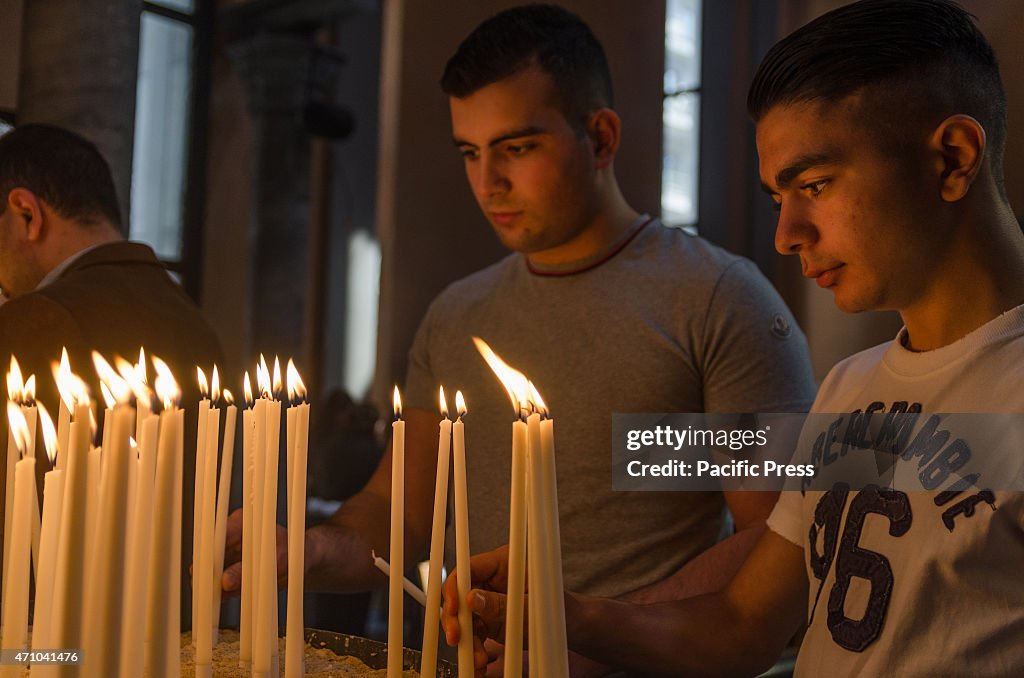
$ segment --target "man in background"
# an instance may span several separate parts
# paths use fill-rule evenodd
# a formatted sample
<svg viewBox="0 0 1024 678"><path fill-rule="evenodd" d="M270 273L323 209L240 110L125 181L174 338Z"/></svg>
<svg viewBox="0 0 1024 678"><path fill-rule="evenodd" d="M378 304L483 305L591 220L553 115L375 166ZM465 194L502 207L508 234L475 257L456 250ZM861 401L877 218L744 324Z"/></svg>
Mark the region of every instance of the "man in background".
<svg viewBox="0 0 1024 678"><path fill-rule="evenodd" d="M199 402L195 368L200 365L207 372L223 358L219 342L197 307L170 275L149 247L123 239L121 217L110 169L93 144L73 132L53 126L32 124L18 127L0 137L0 287L9 300L0 307L0 361L6 370L15 355L25 378L36 375L37 397L55 417L59 398L50 365L60 359L63 346L67 348L72 370L89 383L93 402L103 404L91 356L95 349L110 361L117 354L135 363L140 347L168 363L181 387L183 404ZM191 524L191 483L185 482L183 526ZM41 445L37 445L39 490L43 473L50 468ZM185 530L182 562L191 563L191 531ZM187 417L185 440L195 440L195 420ZM185 454L185 479L194 473L194 455ZM189 620L187 601L181 619Z"/></svg>

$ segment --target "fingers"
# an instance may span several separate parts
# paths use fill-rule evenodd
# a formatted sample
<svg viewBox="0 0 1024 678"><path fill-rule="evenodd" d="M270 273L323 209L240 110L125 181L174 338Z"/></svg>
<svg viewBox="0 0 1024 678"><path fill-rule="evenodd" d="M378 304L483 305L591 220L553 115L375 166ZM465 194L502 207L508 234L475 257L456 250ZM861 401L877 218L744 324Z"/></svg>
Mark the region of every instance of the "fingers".
<svg viewBox="0 0 1024 678"><path fill-rule="evenodd" d="M480 618L489 630L503 626L505 620L507 599L505 595L494 592L475 589L469 593L468 600L473 615Z"/></svg>
<svg viewBox="0 0 1024 678"><path fill-rule="evenodd" d="M221 581L222 591L230 595L239 595L241 586L242 563L238 562L226 568L222 574Z"/></svg>

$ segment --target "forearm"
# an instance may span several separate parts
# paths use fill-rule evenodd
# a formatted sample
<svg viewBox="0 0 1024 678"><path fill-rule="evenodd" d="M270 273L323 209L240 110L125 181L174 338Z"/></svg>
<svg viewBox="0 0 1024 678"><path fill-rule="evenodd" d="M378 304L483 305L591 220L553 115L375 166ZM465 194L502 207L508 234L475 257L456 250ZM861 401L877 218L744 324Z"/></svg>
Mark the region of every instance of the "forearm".
<svg viewBox="0 0 1024 678"><path fill-rule="evenodd" d="M622 596L621 600L638 603L652 603L687 598L724 589L736 574L766 528L761 524L740 531L725 539L688 562L674 574L661 581Z"/></svg>
<svg viewBox="0 0 1024 678"><path fill-rule="evenodd" d="M753 623L740 617L723 593L716 593L689 598L685 600L639 605L616 600L567 595L566 606L569 643L572 650L611 666L652 675L735 676L757 675L772 665L778 651L772 634L758 634Z"/></svg>

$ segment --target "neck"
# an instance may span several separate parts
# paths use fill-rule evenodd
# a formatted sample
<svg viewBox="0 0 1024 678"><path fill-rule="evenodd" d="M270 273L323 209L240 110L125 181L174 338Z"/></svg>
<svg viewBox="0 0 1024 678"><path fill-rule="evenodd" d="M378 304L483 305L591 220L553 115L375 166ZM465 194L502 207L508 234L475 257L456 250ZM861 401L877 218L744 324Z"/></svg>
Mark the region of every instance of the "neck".
<svg viewBox="0 0 1024 678"><path fill-rule="evenodd" d="M900 310L909 338L909 348L919 351L933 350L954 342L1000 315L1024 302L1024 236L1008 204L1002 209L959 230L944 260L939 262L931 278L935 281L922 294L919 301Z"/></svg>
<svg viewBox="0 0 1024 678"><path fill-rule="evenodd" d="M526 254L528 261L532 264L543 266L552 266L566 264L586 259L603 251L627 232L630 227L639 217L639 213L626 202L613 176L607 187L598 189L599 193L602 197L597 208L586 226L574 238L553 248Z"/></svg>
<svg viewBox="0 0 1024 678"><path fill-rule="evenodd" d="M40 262L43 273L40 279L69 258L85 250L98 245L123 240L120 231L114 226L106 221L96 225L83 226L70 221L55 224L44 247L40 248Z"/></svg>

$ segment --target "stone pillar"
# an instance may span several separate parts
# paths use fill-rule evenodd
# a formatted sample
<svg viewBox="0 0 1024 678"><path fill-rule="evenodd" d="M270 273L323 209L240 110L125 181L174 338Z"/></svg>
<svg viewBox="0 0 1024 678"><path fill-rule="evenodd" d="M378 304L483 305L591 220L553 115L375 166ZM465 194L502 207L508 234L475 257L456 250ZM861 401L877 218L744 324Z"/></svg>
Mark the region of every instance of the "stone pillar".
<svg viewBox="0 0 1024 678"><path fill-rule="evenodd" d="M310 267L310 227L311 137L304 119L310 96L323 91L325 81L330 81L339 61L323 55L315 43L315 33L350 10L350 3L337 0L284 0L239 5L223 13L229 55L244 84L252 126L252 182L249 237L250 241L249 327L253 353L262 352L267 356L295 357L301 365L309 358L303 355Z"/></svg>
<svg viewBox="0 0 1024 678"><path fill-rule="evenodd" d="M21 61L17 116L17 123L48 123L71 129L94 142L111 167L122 215L122 229L128 228L140 20L142 0L105 0L94 2L75 0L46 0L24 2Z"/></svg>

